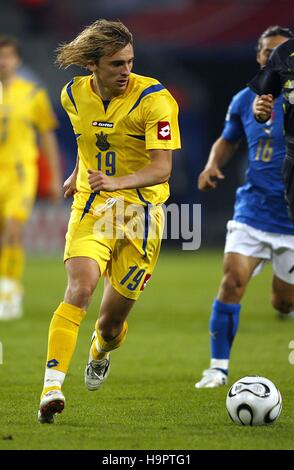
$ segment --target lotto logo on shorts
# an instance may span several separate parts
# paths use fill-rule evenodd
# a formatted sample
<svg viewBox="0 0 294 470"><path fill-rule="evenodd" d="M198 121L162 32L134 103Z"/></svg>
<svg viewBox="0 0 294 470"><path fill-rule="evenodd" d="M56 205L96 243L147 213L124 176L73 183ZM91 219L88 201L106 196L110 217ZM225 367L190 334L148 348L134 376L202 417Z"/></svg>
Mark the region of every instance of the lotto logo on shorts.
<svg viewBox="0 0 294 470"><path fill-rule="evenodd" d="M160 121L162 122L158 122L158 139L161 140L171 140L171 134L170 123L166 121Z"/></svg>
<svg viewBox="0 0 294 470"><path fill-rule="evenodd" d="M151 274L147 274L144 279L143 283L140 290L143 291L145 288L147 284L151 277Z"/></svg>

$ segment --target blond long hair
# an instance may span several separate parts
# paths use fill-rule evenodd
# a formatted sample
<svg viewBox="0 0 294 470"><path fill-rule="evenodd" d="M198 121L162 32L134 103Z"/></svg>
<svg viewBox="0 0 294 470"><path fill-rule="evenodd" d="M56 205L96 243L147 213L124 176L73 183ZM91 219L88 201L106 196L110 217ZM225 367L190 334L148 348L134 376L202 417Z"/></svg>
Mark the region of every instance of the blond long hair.
<svg viewBox="0 0 294 470"><path fill-rule="evenodd" d="M60 68L65 68L71 65L77 65L85 68L90 61L98 64L100 58L106 55L110 56L114 54L119 50L123 48L129 44L133 44L133 39L132 35L125 25L119 21L110 21L103 19L99 19L84 29L74 40L69 43L60 45L57 50L56 63Z"/></svg>

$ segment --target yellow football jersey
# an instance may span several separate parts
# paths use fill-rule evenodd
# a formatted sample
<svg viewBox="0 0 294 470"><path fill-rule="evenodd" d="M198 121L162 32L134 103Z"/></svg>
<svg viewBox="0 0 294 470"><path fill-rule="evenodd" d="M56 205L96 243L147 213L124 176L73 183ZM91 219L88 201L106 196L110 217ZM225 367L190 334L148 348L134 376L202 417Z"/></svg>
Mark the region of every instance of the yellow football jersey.
<svg viewBox="0 0 294 470"><path fill-rule="evenodd" d="M122 95L115 97L108 102L103 101L93 90L91 84L92 75L76 77L63 88L61 95L62 104L69 116L77 140L79 159L79 169L77 181L77 190L83 192L91 192L88 180L88 169L104 171L106 175L116 177L133 173L147 165L150 161L149 150L156 149L180 149L180 137L178 123L178 105L167 89L155 79L131 73L126 91ZM167 182L157 185L138 189L130 189L109 193L101 191L102 195L113 197L123 197L126 201L137 204L159 204L165 202L169 195L169 186Z"/></svg>
<svg viewBox="0 0 294 470"><path fill-rule="evenodd" d="M55 129L57 126L57 122L46 92L46 91L34 83L20 77L16 77L11 82L3 91L3 102L0 106L0 167L2 168L14 166L18 163L34 163L38 155L37 136L36 130L41 133L46 131Z"/></svg>

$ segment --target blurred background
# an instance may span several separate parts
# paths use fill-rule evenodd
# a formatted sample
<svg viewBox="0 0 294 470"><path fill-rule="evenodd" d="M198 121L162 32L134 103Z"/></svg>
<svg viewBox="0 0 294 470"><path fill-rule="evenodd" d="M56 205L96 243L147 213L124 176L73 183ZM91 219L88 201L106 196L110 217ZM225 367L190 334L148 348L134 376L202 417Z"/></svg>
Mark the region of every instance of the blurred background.
<svg viewBox="0 0 294 470"><path fill-rule="evenodd" d="M54 67L54 51L60 42L71 40L87 25L99 18L120 19L134 33L136 57L134 71L140 74L157 77L172 93L180 105L180 121L182 137L182 151L175 153L173 175L171 181L171 202L202 204L202 247L220 245L224 242L226 221L232 216L235 189L242 181L246 158L246 146L242 146L231 163L225 169L226 178L216 191L203 194L198 191L196 185L197 178L207 159L210 147L221 132L227 108L232 96L242 88L257 71L255 46L259 36L268 26L278 24L285 27L294 27L294 0L172 0L27 0L1 0L0 33L16 36L21 42L24 52L24 64L19 73L40 82L47 88L59 121L58 134L64 178L68 176L74 167L76 155L76 145L69 121L60 104L59 97L62 86L75 75L88 73L72 67L64 72ZM49 175L44 161L40 155L40 170L39 199L27 230L26 244L31 251L49 253L63 250L64 239L69 213L69 204L53 207L45 201ZM173 242L165 241L165 247Z"/></svg>

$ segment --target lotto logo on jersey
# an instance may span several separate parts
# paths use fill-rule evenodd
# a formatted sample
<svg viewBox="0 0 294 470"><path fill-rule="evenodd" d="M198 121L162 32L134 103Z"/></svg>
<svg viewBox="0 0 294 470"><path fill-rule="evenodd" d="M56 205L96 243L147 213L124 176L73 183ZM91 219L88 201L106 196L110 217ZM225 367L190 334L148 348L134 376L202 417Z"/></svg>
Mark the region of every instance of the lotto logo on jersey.
<svg viewBox="0 0 294 470"><path fill-rule="evenodd" d="M115 125L111 122L97 121L92 121L92 126L108 128L113 128L114 126Z"/></svg>
<svg viewBox="0 0 294 470"><path fill-rule="evenodd" d="M162 122L158 122L158 139L161 140L171 140L171 134L170 123L166 121L160 121Z"/></svg>

